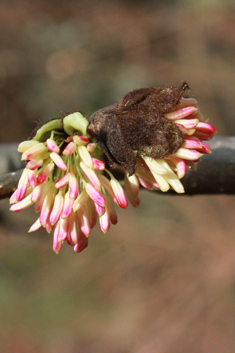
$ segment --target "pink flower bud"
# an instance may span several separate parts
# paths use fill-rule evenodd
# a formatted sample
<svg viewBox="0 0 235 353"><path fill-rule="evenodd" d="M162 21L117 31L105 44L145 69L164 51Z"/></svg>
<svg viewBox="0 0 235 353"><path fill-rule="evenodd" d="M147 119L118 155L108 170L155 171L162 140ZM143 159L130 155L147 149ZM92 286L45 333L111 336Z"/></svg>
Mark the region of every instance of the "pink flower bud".
<svg viewBox="0 0 235 353"><path fill-rule="evenodd" d="M86 236L82 234L82 235L79 239L78 243L74 245L73 249L74 253L78 253L85 249L88 245L88 240Z"/></svg>
<svg viewBox="0 0 235 353"><path fill-rule="evenodd" d="M49 163L41 169L41 170L37 177L37 183L40 184L44 182L53 170L55 165L53 164L55 163L51 162Z"/></svg>
<svg viewBox="0 0 235 353"><path fill-rule="evenodd" d="M15 204L10 207L10 210L14 212L18 212L28 207L34 203L31 200L31 194L30 194L24 198L24 199L19 202Z"/></svg>
<svg viewBox="0 0 235 353"><path fill-rule="evenodd" d="M95 158L91 159L93 160L93 165L95 169L99 171L103 171L105 168L105 163L102 161Z"/></svg>
<svg viewBox="0 0 235 353"><path fill-rule="evenodd" d="M50 152L50 157L54 163L55 163L58 168L64 171L68 170L67 169L67 166L60 156L57 153L53 152L51 154Z"/></svg>
<svg viewBox="0 0 235 353"><path fill-rule="evenodd" d="M66 174L55 183L55 187L58 189L59 189L68 184L69 182L69 178L70 172L67 172Z"/></svg>
<svg viewBox="0 0 235 353"><path fill-rule="evenodd" d="M98 190L100 190L101 186L100 180L99 179L97 175L93 170L89 168L82 162L80 162L80 166L87 177L92 185Z"/></svg>
<svg viewBox="0 0 235 353"><path fill-rule="evenodd" d="M85 188L87 193L93 201L102 207L106 206L105 205L105 199L99 191L94 188L91 184L87 183L86 182Z"/></svg>
<svg viewBox="0 0 235 353"><path fill-rule="evenodd" d="M38 156L42 154L45 150L46 148L44 144L43 143L39 143L37 144L36 144L31 147L24 152L23 153L21 159L22 160L26 160L33 159Z"/></svg>
<svg viewBox="0 0 235 353"><path fill-rule="evenodd" d="M48 138L46 142L48 149L52 152L54 152L58 154L60 152L60 148L59 147L54 140L49 138L49 140Z"/></svg>
<svg viewBox="0 0 235 353"><path fill-rule="evenodd" d="M42 166L44 161L42 160L44 159L33 159L29 161L26 166L27 169L34 170Z"/></svg>
<svg viewBox="0 0 235 353"><path fill-rule="evenodd" d="M70 187L69 196L72 200L73 199L77 198L79 191L78 183L77 179L73 173L70 173L69 178L69 189Z"/></svg>
<svg viewBox="0 0 235 353"><path fill-rule="evenodd" d="M122 187L118 181L113 177L112 179L111 177L110 183L114 193L115 197L117 201L117 203L120 207L124 209L127 208L128 204L128 202L124 193L124 191Z"/></svg>
<svg viewBox="0 0 235 353"><path fill-rule="evenodd" d="M80 210L77 211L77 216L80 228L83 234L87 237L90 235L91 231L91 227L89 223L89 219L86 210L87 209L83 206Z"/></svg>
<svg viewBox="0 0 235 353"><path fill-rule="evenodd" d="M182 108L178 110L170 112L170 113L165 114L165 118L167 118L169 120L176 120L184 118L198 111L198 108L194 106L189 106Z"/></svg>
<svg viewBox="0 0 235 353"><path fill-rule="evenodd" d="M50 216L49 220L53 227L58 221L61 215L63 209L64 201L64 197L63 197L61 192L60 192L55 196L55 199L54 203Z"/></svg>
<svg viewBox="0 0 235 353"><path fill-rule="evenodd" d="M74 135L73 137L73 141L77 144L76 145L80 146L88 144L90 141L89 139L83 136L78 135Z"/></svg>
<svg viewBox="0 0 235 353"><path fill-rule="evenodd" d="M77 146L74 142L70 142L65 148L62 153L62 154L66 156L70 156L74 153L77 148Z"/></svg>
<svg viewBox="0 0 235 353"><path fill-rule="evenodd" d="M69 190L65 195L63 209L61 214L61 218L66 218L70 217L71 213L72 213L74 200L69 197Z"/></svg>

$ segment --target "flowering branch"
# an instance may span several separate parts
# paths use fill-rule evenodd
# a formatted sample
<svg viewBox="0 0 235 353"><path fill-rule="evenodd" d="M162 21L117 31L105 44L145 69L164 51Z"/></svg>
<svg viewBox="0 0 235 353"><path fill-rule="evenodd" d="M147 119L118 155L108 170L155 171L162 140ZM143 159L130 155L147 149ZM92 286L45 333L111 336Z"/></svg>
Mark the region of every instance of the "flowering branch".
<svg viewBox="0 0 235 353"><path fill-rule="evenodd" d="M165 192L172 190L180 194L186 193L182 180L188 171L195 170L197 163L203 155L212 154L211 147L203 141L209 141L216 131L214 127L204 120L196 100L188 96L189 86L185 82L179 86L168 86L161 88L146 88L134 90L125 95L118 103L96 112L86 119L78 112L47 122L38 129L32 139L20 143L17 151L22 153L21 160L26 163L16 189L10 197L11 211L18 212L32 205L39 216L30 228L29 232L35 231L43 226L49 234L53 230L53 249L57 254L65 241L73 247L74 252L81 252L88 244L88 238L97 221L102 232L106 233L112 224L117 224L117 216L114 204L126 210L129 201L134 208L140 206L139 191L140 186L150 190L156 189ZM117 169L122 172L124 177L124 190L113 171ZM195 189L195 183L188 184Z"/></svg>
<svg viewBox="0 0 235 353"><path fill-rule="evenodd" d="M180 195L184 196L206 194L235 194L235 152L234 154L235 146L235 137L215 136L211 142L209 143L212 151L212 155L204 155L201 159L197 166L197 171L190 170L181 181L186 192ZM9 198L16 188L23 169L13 172L1 175L0 176L0 199ZM117 169L118 170L111 170L116 179L120 180L124 180L124 173ZM165 194L167 195L179 195L172 191Z"/></svg>

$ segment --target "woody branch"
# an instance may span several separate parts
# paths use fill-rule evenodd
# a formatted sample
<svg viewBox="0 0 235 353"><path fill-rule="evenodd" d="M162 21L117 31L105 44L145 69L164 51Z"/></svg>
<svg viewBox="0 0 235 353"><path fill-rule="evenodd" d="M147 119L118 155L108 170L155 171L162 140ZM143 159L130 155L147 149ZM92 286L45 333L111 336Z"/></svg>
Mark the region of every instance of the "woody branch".
<svg viewBox="0 0 235 353"><path fill-rule="evenodd" d="M197 171L190 170L181 181L185 189L184 195L215 194L235 194L235 137L228 137L216 136L209 143L212 149L212 155L204 155L201 159L197 166ZM1 164L6 167L0 171L5 174L0 175L0 199L8 198L13 192L16 189L22 170L12 171L13 168L17 169L21 166L19 154L16 151L16 144L9 144L6 151L6 145L0 145L0 156ZM120 181L124 176L118 171L112 171ZM174 191L165 194L178 195Z"/></svg>

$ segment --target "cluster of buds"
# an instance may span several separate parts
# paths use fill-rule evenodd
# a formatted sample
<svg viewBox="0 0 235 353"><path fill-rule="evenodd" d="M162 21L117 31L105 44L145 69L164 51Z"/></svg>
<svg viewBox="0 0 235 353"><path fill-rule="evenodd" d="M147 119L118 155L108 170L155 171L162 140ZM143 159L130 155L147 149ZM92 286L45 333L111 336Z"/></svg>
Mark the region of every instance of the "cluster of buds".
<svg viewBox="0 0 235 353"><path fill-rule="evenodd" d="M208 141L214 136L216 129L212 125L205 121L199 109L197 102L194 98L181 98L181 99L175 110L164 115L165 119L175 123L179 130L184 141L180 148L174 153L162 159L155 159L145 155L141 155L136 157L137 164L135 174L139 183L145 188L149 190L156 188L164 192L168 191L171 187L173 189L178 193L184 193L185 191L183 186L180 180L186 173L190 169L196 170L196 164L204 154L212 154L210 146L202 141ZM134 205L135 203L134 192L133 192L130 199Z"/></svg>
<svg viewBox="0 0 235 353"><path fill-rule="evenodd" d="M74 252L79 252L88 246L88 238L97 221L102 232L106 233L111 224L117 224L117 216L114 205L115 204L124 209L128 206L127 196L132 206L137 207L140 202L138 197L140 185L149 191L155 188L165 192L171 189L183 194L184 190L181 179L190 168L195 169L196 163L204 153L210 154L212 149L204 142L212 138L216 129L205 121L194 98L181 98L174 110L166 113L163 118L174 123L177 127L181 138L183 142L177 151L162 158L154 158L137 150L132 150L135 158L135 170L132 174L124 167L120 165L125 174L124 181L125 193L120 183L112 174L105 164L104 154L94 139L87 133L88 121L79 113L73 113L61 119L52 120L40 127L32 139L20 143L18 151L22 153L22 159L27 163L18 184L17 188L10 199L12 211L17 212L34 204L35 211L40 213L39 217L31 227L28 232L35 231L44 226L48 233L54 230L53 249L57 254L65 241L73 247Z"/></svg>
<svg viewBox="0 0 235 353"><path fill-rule="evenodd" d="M19 181L18 186L10 199L11 206L10 210L17 212L33 204L36 212L40 212L40 216L31 227L29 232L35 231L44 226L48 233L54 230L53 250L58 254L64 241L73 247L74 252L81 252L88 244L88 238L98 219L101 231L106 234L111 224L117 224L117 217L113 202L122 208L126 208L128 203L122 187L110 172L106 171L110 175L110 179L101 174L105 169L105 163L99 158L102 154L98 146L90 141L85 132L82 134L74 133L70 136L65 132L71 117L74 123L77 119L77 130L86 130L79 126L82 121L85 127L88 123L80 113L74 113L64 118L63 123L64 132L56 120L50 122L41 127L33 139L20 143L18 151L22 153L22 160L28 161ZM53 125L58 128L53 130Z"/></svg>

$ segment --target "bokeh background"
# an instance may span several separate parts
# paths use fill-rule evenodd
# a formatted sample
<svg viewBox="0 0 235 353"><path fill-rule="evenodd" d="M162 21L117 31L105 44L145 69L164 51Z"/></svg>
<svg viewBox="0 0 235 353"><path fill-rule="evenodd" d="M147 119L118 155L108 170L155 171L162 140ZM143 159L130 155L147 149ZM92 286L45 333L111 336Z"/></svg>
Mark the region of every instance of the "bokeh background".
<svg viewBox="0 0 235 353"><path fill-rule="evenodd" d="M35 353L204 353L235 353L235 239L234 196L170 196L142 191L140 195L141 203L139 209L118 210L119 223L104 236L96 227L91 234L88 248L80 254L73 255L70 247L65 245L57 256L52 251L52 236L42 230L34 234L26 233L36 218L32 209L15 214L10 213L7 199L0 202L0 352ZM235 135L234 111L235 107L235 5L234 1L218 0L191 1L175 0L141 1L119 0L87 1L73 0L0 0L0 142L5 143L25 140L38 122L56 118L65 112L82 111L87 116L99 108L116 102L122 95L135 88L188 82L200 104L203 113L222 135Z"/></svg>

